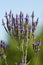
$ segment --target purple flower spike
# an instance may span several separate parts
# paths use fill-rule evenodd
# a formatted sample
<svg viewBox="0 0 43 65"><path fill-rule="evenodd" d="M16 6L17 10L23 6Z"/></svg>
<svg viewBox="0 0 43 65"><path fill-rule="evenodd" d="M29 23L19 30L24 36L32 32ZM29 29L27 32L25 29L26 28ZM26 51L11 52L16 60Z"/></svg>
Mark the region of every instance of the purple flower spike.
<svg viewBox="0 0 43 65"><path fill-rule="evenodd" d="M18 15L17 13L16 15L16 22L17 24L19 20Z"/></svg>
<svg viewBox="0 0 43 65"><path fill-rule="evenodd" d="M39 40L38 42L34 43L33 44L33 49L36 51L34 52L38 52L40 50L39 47L41 45L41 41Z"/></svg>
<svg viewBox="0 0 43 65"><path fill-rule="evenodd" d="M36 26L37 26L39 18L37 18L36 22Z"/></svg>
<svg viewBox="0 0 43 65"><path fill-rule="evenodd" d="M37 46L37 43L32 44L35 46Z"/></svg>
<svg viewBox="0 0 43 65"><path fill-rule="evenodd" d="M35 28L34 24L32 27L32 32L34 32Z"/></svg>
<svg viewBox="0 0 43 65"><path fill-rule="evenodd" d="M13 26L12 24L11 29L14 29L14 25Z"/></svg>
<svg viewBox="0 0 43 65"><path fill-rule="evenodd" d="M23 14L24 13L20 12L20 20L23 19Z"/></svg>
<svg viewBox="0 0 43 65"><path fill-rule="evenodd" d="M41 41L39 41L35 43L32 44L35 46L40 46L41 45Z"/></svg>
<svg viewBox="0 0 43 65"><path fill-rule="evenodd" d="M2 18L2 25L5 26L4 20Z"/></svg>
<svg viewBox="0 0 43 65"><path fill-rule="evenodd" d="M22 31L24 31L24 26L21 26L20 29Z"/></svg>
<svg viewBox="0 0 43 65"><path fill-rule="evenodd" d="M19 20L19 18L16 18L16 22L20 21Z"/></svg>
<svg viewBox="0 0 43 65"><path fill-rule="evenodd" d="M6 19L8 15L7 16L7 11L5 14Z"/></svg>
<svg viewBox="0 0 43 65"><path fill-rule="evenodd" d="M1 39L0 46L4 49L6 49L6 46L5 41L4 43Z"/></svg>
<svg viewBox="0 0 43 65"><path fill-rule="evenodd" d="M34 46L39 46L39 42L35 42L37 43L33 43Z"/></svg>
<svg viewBox="0 0 43 65"><path fill-rule="evenodd" d="M18 28L18 24L16 24L15 27Z"/></svg>
<svg viewBox="0 0 43 65"><path fill-rule="evenodd" d="M15 19L12 13L12 22L16 23L15 22Z"/></svg>
<svg viewBox="0 0 43 65"><path fill-rule="evenodd" d="M8 16L10 17L8 18L11 18L12 14L11 9Z"/></svg>
<svg viewBox="0 0 43 65"><path fill-rule="evenodd" d="M6 49L6 45L4 41L2 45L3 49Z"/></svg>
<svg viewBox="0 0 43 65"><path fill-rule="evenodd" d="M34 12L33 10L31 17L33 18L34 16Z"/></svg>
<svg viewBox="0 0 43 65"><path fill-rule="evenodd" d="M41 41L40 40L37 42L37 46L40 46L41 45Z"/></svg>
<svg viewBox="0 0 43 65"><path fill-rule="evenodd" d="M20 25L18 23L18 27L20 30Z"/></svg>
<svg viewBox="0 0 43 65"><path fill-rule="evenodd" d="M20 19L22 17L23 13L21 11L20 14Z"/></svg>
<svg viewBox="0 0 43 65"><path fill-rule="evenodd" d="M27 25L29 21L29 17L28 14L26 14L26 18L25 18Z"/></svg>

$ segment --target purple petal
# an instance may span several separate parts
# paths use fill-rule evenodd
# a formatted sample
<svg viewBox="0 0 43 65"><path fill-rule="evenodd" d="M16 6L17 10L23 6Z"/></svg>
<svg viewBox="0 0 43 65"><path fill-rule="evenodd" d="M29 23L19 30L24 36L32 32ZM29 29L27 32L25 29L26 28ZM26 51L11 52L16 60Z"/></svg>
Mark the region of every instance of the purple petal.
<svg viewBox="0 0 43 65"><path fill-rule="evenodd" d="M20 28L21 31L24 31L24 27L22 25Z"/></svg>
<svg viewBox="0 0 43 65"><path fill-rule="evenodd" d="M37 44L39 47L41 45L41 41L38 41Z"/></svg>
<svg viewBox="0 0 43 65"><path fill-rule="evenodd" d="M20 65L24 65L24 63L20 63Z"/></svg>
<svg viewBox="0 0 43 65"><path fill-rule="evenodd" d="M39 41L32 44L35 46L40 46L41 45L41 41Z"/></svg>
<svg viewBox="0 0 43 65"><path fill-rule="evenodd" d="M27 19L26 17L25 20L28 24L29 20L28 17Z"/></svg>
<svg viewBox="0 0 43 65"><path fill-rule="evenodd" d="M32 33L35 29L35 26L33 24L32 29Z"/></svg>
<svg viewBox="0 0 43 65"><path fill-rule="evenodd" d="M4 41L2 45L3 49L6 49L6 45Z"/></svg>
<svg viewBox="0 0 43 65"><path fill-rule="evenodd" d="M14 29L14 25L12 25L11 28Z"/></svg>
<svg viewBox="0 0 43 65"><path fill-rule="evenodd" d="M11 19L15 22L16 19L14 18Z"/></svg>
<svg viewBox="0 0 43 65"><path fill-rule="evenodd" d="M20 20L23 19L23 14L24 13L20 12Z"/></svg>
<svg viewBox="0 0 43 65"><path fill-rule="evenodd" d="M20 21L19 20L19 18L16 18L16 22Z"/></svg>
<svg viewBox="0 0 43 65"><path fill-rule="evenodd" d="M11 19L12 14L11 10L10 13L8 15Z"/></svg>
<svg viewBox="0 0 43 65"><path fill-rule="evenodd" d="M18 24L17 24L14 26L18 28Z"/></svg>

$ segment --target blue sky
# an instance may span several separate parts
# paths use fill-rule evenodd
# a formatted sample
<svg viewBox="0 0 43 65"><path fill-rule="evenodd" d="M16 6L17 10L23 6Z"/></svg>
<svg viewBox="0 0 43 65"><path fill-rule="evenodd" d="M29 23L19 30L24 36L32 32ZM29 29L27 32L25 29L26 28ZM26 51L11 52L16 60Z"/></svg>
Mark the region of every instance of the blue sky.
<svg viewBox="0 0 43 65"><path fill-rule="evenodd" d="M14 14L14 16L17 12L19 14L21 10L24 14L24 16L27 12L31 18L31 14L34 9L36 19L38 16L39 18L39 25L40 27L43 23L43 17L42 19L43 15L43 0L0 0L0 21L0 23L2 19L3 17L4 19L4 15L6 11L9 12L10 10L11 9ZM6 38L5 33L4 35L5 31L3 27L2 27L1 23L0 24L0 39ZM40 30L39 29L39 31L40 31Z"/></svg>

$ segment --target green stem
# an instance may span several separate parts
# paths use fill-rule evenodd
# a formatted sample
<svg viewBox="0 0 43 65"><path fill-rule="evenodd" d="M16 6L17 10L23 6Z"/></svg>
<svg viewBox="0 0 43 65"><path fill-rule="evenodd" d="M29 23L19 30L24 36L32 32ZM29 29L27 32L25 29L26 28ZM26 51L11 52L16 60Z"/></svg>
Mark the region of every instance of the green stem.
<svg viewBox="0 0 43 65"><path fill-rule="evenodd" d="M4 53L3 58L4 60L6 65L9 65L7 63L6 56Z"/></svg>

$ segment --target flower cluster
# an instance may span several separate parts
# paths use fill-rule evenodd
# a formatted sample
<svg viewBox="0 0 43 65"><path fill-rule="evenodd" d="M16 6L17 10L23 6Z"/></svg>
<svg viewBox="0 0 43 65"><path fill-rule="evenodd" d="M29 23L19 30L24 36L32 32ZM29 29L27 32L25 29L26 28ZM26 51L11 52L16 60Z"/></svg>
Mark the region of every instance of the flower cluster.
<svg viewBox="0 0 43 65"><path fill-rule="evenodd" d="M25 17L24 16L22 12L20 12L19 16L17 13L15 18L13 14L11 10L8 15L7 11L5 14L6 22L7 27L6 28L3 18L2 20L2 24L4 27L7 33L11 33L9 34L15 37L20 39L20 42L22 39L22 44L23 58L21 59L25 59L21 61L23 62L19 64L22 65L26 65L27 59L27 54L28 42L30 38L30 32L32 35L33 40L35 36L34 34L34 30L35 32L38 22L39 18L38 17L36 21L34 21L34 11L33 11L31 16L32 18L32 24L30 26L29 21L30 23L29 19L29 15L27 13ZM41 43L40 39L38 42L34 42L33 45L33 49L36 53L37 52L39 51L39 47ZM6 48L6 44L5 46L4 42L1 41L1 42L0 46L3 47L4 50ZM23 47L24 44L25 43L25 53L24 50L24 45ZM0 55L2 54L1 52ZM23 43L23 41L24 41L24 42ZM27 42L25 42L25 41L26 41ZM24 57L24 55L25 55L25 56ZM16 65L17 65L17 64L16 63Z"/></svg>
<svg viewBox="0 0 43 65"><path fill-rule="evenodd" d="M40 50L39 46L41 46L41 40L36 41L38 42L33 43L33 48L35 52L38 52Z"/></svg>
<svg viewBox="0 0 43 65"><path fill-rule="evenodd" d="M28 28L29 18L28 14L27 13L25 19L22 12L20 12L20 15L16 14L16 19L14 16L12 12L10 11L8 15L6 11L5 16L6 20L7 28L6 28L3 18L2 20L2 24L4 27L7 33L10 32L10 34L14 36L15 35L16 36L20 36L21 37L23 32L24 36ZM24 24L24 22L25 22L25 23Z"/></svg>
<svg viewBox="0 0 43 65"><path fill-rule="evenodd" d="M31 15L32 19L32 24L29 29L29 15L27 13L25 19L24 16L22 12L20 12L19 16L17 13L16 15L16 19L14 16L12 12L10 10L9 15L6 11L5 15L7 28L6 28L3 18L2 20L2 24L4 27L7 33L11 33L9 34L17 37L18 37L22 39L23 38L26 38L27 31L28 33L28 38L30 38L30 34L29 34L32 30L32 34L34 37L34 34L33 34L35 30L38 23L38 17L35 23L34 20L34 10L32 13L32 17ZM23 37L23 36L24 36L25 37Z"/></svg>
<svg viewBox="0 0 43 65"><path fill-rule="evenodd" d="M6 46L5 42L1 40L0 43L0 49L1 47L0 56L1 56L5 54Z"/></svg>
<svg viewBox="0 0 43 65"><path fill-rule="evenodd" d="M5 50L6 49L6 45L4 41L1 40L0 42L0 46Z"/></svg>
<svg viewBox="0 0 43 65"><path fill-rule="evenodd" d="M34 10L32 13L32 17L31 15L32 19L32 28L31 26L32 30L32 34L34 38L34 32L36 29L38 22L39 18L39 16L35 22L34 19Z"/></svg>
<svg viewBox="0 0 43 65"><path fill-rule="evenodd" d="M4 60L6 65L7 65L6 56L5 52L6 48L6 46L5 42L1 40L0 43L1 52L0 50L0 57L1 55Z"/></svg>

